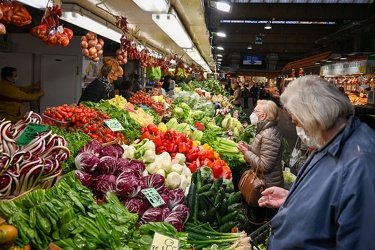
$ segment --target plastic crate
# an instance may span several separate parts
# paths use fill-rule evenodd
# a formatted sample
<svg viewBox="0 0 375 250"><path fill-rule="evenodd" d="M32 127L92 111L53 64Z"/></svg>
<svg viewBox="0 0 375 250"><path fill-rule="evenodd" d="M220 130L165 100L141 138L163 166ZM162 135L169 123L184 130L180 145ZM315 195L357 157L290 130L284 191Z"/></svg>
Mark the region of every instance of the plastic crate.
<svg viewBox="0 0 375 250"><path fill-rule="evenodd" d="M269 222L267 222L249 235L250 236L251 250L262 250L259 247L260 244L264 244L267 238L271 231L271 223Z"/></svg>
<svg viewBox="0 0 375 250"><path fill-rule="evenodd" d="M62 121L57 120L50 117L44 114L42 115L43 119L43 123L46 124L55 126L60 127L67 127L71 125L71 123L70 122Z"/></svg>

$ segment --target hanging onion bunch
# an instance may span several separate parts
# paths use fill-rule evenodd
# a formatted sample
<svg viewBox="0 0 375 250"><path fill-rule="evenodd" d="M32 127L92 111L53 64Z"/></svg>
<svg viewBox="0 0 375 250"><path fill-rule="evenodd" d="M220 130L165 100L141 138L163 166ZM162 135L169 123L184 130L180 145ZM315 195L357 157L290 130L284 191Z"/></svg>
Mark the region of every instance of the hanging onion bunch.
<svg viewBox="0 0 375 250"><path fill-rule="evenodd" d="M104 40L100 38L97 38L97 35L93 32L89 31L86 35L81 37L81 43L80 43L82 51L83 56L97 63L100 59L100 57L103 53Z"/></svg>
<svg viewBox="0 0 375 250"><path fill-rule="evenodd" d="M70 29L59 25L59 19L62 15L62 12L59 0L54 0L51 6L47 6L45 10L44 16L42 17L41 24L32 28L30 31L31 34L41 40L46 44L52 46L56 45L61 46L67 46L70 42L73 36L73 31Z"/></svg>

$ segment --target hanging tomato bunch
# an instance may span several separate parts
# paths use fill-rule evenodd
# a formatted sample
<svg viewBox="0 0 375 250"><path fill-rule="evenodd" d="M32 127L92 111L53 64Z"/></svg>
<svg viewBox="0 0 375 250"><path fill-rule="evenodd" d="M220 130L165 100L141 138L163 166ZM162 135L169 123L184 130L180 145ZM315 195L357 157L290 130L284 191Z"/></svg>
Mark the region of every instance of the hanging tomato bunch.
<svg viewBox="0 0 375 250"><path fill-rule="evenodd" d="M33 27L30 31L31 34L41 40L46 44L52 46L56 45L61 46L67 46L70 42L73 36L73 31L70 29L59 25L59 19L62 15L62 9L61 11L60 1L54 0L52 6L47 6L43 17L40 25Z"/></svg>
<svg viewBox="0 0 375 250"><path fill-rule="evenodd" d="M100 38L97 38L97 35L93 32L89 31L86 35L81 37L81 47L83 56L97 63L100 59L100 57L103 53L104 40Z"/></svg>

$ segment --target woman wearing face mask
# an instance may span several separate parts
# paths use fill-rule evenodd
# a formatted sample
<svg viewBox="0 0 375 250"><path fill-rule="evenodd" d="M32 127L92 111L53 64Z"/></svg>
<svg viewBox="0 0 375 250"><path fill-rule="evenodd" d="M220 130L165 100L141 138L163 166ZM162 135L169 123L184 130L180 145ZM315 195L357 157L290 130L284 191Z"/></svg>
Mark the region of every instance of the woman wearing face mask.
<svg viewBox="0 0 375 250"><path fill-rule="evenodd" d="M253 170L258 169L263 171L265 181L268 187L274 186L283 187L284 183L282 168L283 138L278 126L279 112L277 105L273 101L267 100L258 100L253 112L250 116L251 123L256 125L257 127L254 140L251 146L246 143L247 142L242 141L237 144L237 147L244 155L245 160L249 163ZM278 210L273 209L257 211L260 208L253 209L257 215L258 214L260 218L256 218L259 223L259 221L270 220ZM267 215L260 216L263 212Z"/></svg>
<svg viewBox="0 0 375 250"><path fill-rule="evenodd" d="M26 86L17 86L14 84L18 81L17 69L12 67L3 67L1 71L0 90L1 88L0 97L0 120L3 119L9 120L13 122L17 122L23 117L24 113L24 102L36 101L40 97L44 95L44 91L40 87L40 82L34 85ZM35 90L40 90L36 93L30 93Z"/></svg>
<svg viewBox="0 0 375 250"><path fill-rule="evenodd" d="M100 71L100 75L86 87L82 94L80 98L79 103L83 101L99 102L101 100L111 99L111 98L115 97L114 90L114 81L120 81L123 75L123 70L117 61L117 60L111 57L103 57L103 65Z"/></svg>
<svg viewBox="0 0 375 250"><path fill-rule="evenodd" d="M271 187L262 192L263 196L259 201L259 206L279 208L279 211L272 221L272 232L267 250L300 249L375 249L375 242L372 235L375 230L375 167L375 132L368 126L354 116L354 108L346 96L342 95L333 85L318 76L304 76L288 84L280 100L285 109L289 112L302 140L311 147L315 149L299 171L295 182L289 191L276 187Z"/></svg>

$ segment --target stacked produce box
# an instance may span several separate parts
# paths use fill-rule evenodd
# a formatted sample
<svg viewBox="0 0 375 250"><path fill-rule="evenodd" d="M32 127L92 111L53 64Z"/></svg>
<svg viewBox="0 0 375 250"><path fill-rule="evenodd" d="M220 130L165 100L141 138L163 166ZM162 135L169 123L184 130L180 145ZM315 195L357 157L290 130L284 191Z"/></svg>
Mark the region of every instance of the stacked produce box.
<svg viewBox="0 0 375 250"><path fill-rule="evenodd" d="M244 140L250 143L255 127L247 125L247 118L244 112L234 109L218 81L194 82L177 87L175 98L171 99L140 91L128 102L120 96L97 103L66 104L45 109L42 117L30 111L17 125L4 120L0 122L1 138L0 215L11 230L0 230L1 249L29 249L46 249L51 242L64 249L148 249L159 246L160 237L166 237L181 249L250 249L250 238L242 230L247 221L233 173L241 173L249 167L235 145L237 141ZM18 142L28 125L44 127L45 131L31 131L31 141L22 146ZM235 227L238 231L231 233Z"/></svg>

